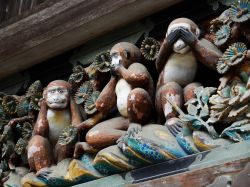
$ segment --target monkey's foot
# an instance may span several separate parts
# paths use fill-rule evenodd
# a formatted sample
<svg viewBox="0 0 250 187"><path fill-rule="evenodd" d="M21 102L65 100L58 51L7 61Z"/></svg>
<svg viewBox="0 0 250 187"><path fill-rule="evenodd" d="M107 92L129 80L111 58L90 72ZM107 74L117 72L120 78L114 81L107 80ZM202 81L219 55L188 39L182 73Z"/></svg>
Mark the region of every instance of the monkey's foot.
<svg viewBox="0 0 250 187"><path fill-rule="evenodd" d="M98 151L99 150L91 146L86 142L78 142L77 144L76 142L74 153L74 158L78 158L84 154L85 153L97 153Z"/></svg>

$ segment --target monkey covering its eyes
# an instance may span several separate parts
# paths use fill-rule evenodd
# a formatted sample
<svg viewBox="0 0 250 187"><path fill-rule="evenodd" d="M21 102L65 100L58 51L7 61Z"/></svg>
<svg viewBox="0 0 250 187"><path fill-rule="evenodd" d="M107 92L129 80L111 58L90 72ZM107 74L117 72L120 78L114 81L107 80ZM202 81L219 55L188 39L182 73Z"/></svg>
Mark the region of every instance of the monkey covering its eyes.
<svg viewBox="0 0 250 187"><path fill-rule="evenodd" d="M193 82L197 71L197 61L200 61L208 67L215 70L218 59L222 54L218 48L208 41L204 39L198 39L200 35L200 30L196 24L192 20L185 18L178 18L171 22L167 30L166 36L161 46L158 57L156 61L156 67L159 73L160 73L157 85L156 98L155 104L158 115L158 123L164 123L168 119L177 116L171 105L166 101L165 96L172 100L180 107L182 106L183 102L183 91L182 87L184 87ZM188 87L194 89L194 84ZM184 95L184 99L189 96Z"/></svg>

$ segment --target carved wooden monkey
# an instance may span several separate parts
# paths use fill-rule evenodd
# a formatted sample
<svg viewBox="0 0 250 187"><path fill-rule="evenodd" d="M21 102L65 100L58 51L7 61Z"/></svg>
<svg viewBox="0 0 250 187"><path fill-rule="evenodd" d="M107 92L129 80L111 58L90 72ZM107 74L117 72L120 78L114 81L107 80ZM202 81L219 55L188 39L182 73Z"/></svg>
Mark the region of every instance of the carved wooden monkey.
<svg viewBox="0 0 250 187"><path fill-rule="evenodd" d="M55 160L57 162L67 157L71 157L73 155L74 147L60 146L57 141L59 136L64 128L72 124L75 126L81 123L81 117L76 104L75 104L73 99L71 97L71 86L68 82L61 80L56 80L51 82L44 91L44 100L41 101L40 105L41 108L34 129L33 134L34 134L28 145L28 159L31 170L35 170L37 171L45 167L49 167Z"/></svg>
<svg viewBox="0 0 250 187"><path fill-rule="evenodd" d="M192 20L185 18L178 18L171 22L167 30L166 37L163 42L160 49L159 55L156 61L156 68L160 74L157 85L156 100L156 108L158 115L158 120L161 124L166 120L176 115L171 106L165 99L166 96L175 101L180 108L183 103L183 92L182 87L192 83L195 77L197 69L197 60L203 63L207 66L212 69L216 69L216 66L218 59L222 54L217 47L208 41L204 39L197 39L200 35L200 31L198 27Z"/></svg>
<svg viewBox="0 0 250 187"><path fill-rule="evenodd" d="M115 143L118 138L126 133L126 132L129 125L129 132L132 133L140 129L142 125L148 123L151 117L153 93L154 91L153 81L145 66L140 63L141 53L139 49L133 44L126 42L122 42L113 46L110 53L112 58L111 79L108 84L104 88L96 102L96 107L99 112L105 114L109 113L116 105L122 117L114 118L98 124L93 128L89 130L86 136L86 140L90 147L84 143L78 143L76 151L81 149L85 150L90 148L92 146L96 148L103 148ZM76 157L80 153L75 153ZM84 123L82 126L84 129Z"/></svg>

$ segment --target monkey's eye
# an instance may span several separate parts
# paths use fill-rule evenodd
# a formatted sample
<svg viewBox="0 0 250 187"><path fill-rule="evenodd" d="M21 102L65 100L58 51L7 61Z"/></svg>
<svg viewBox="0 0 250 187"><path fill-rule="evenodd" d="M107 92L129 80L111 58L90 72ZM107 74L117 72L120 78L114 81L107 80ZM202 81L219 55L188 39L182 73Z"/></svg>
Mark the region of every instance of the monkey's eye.
<svg viewBox="0 0 250 187"><path fill-rule="evenodd" d="M63 90L58 90L59 93L63 93Z"/></svg>
<svg viewBox="0 0 250 187"><path fill-rule="evenodd" d="M55 90L51 90L48 92L52 93L55 93Z"/></svg>
<svg viewBox="0 0 250 187"><path fill-rule="evenodd" d="M118 53L114 52L116 53L112 53L111 56L111 57L116 58L118 57Z"/></svg>

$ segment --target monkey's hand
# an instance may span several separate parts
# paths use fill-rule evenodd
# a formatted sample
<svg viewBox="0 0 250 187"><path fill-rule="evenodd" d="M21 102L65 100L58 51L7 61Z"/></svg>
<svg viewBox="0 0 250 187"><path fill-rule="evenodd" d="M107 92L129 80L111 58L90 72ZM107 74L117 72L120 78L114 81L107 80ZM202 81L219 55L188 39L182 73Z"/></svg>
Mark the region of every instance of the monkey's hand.
<svg viewBox="0 0 250 187"><path fill-rule="evenodd" d="M92 128L90 126L92 125L90 120L88 119L86 120L81 123L77 125L76 126L78 132L84 131L86 129Z"/></svg>
<svg viewBox="0 0 250 187"><path fill-rule="evenodd" d="M135 135L139 133L141 130L142 132L142 126L139 124L135 123L131 123L129 126L127 132L126 133L130 138L130 136L135 137Z"/></svg>
<svg viewBox="0 0 250 187"><path fill-rule="evenodd" d="M116 77L117 77L117 72L116 74L115 68L112 68L111 66L110 70L111 76Z"/></svg>
<svg viewBox="0 0 250 187"><path fill-rule="evenodd" d="M189 45L192 45L197 39L196 35L191 32L188 30L182 27L181 26L180 31L181 39L186 43Z"/></svg>
<svg viewBox="0 0 250 187"><path fill-rule="evenodd" d="M94 126L98 123L103 119L104 115L102 112L96 112L94 115L81 123L75 126L76 127L78 132L85 131L83 130L88 130Z"/></svg>
<svg viewBox="0 0 250 187"><path fill-rule="evenodd" d="M129 126L129 128L127 130L126 134L125 134L122 136L116 141L117 145L120 149L124 149L125 143L128 137L135 137L137 133L138 134L141 130L142 132L142 126L139 124L135 123L131 123Z"/></svg>
<svg viewBox="0 0 250 187"><path fill-rule="evenodd" d="M167 35L166 39L168 44L171 46L179 39L180 35L180 28L177 28L173 30L170 32L171 33Z"/></svg>
<svg viewBox="0 0 250 187"><path fill-rule="evenodd" d="M110 69L111 75L115 77L120 76L121 73L120 72L123 66L120 61L119 64L116 64L112 65Z"/></svg>

